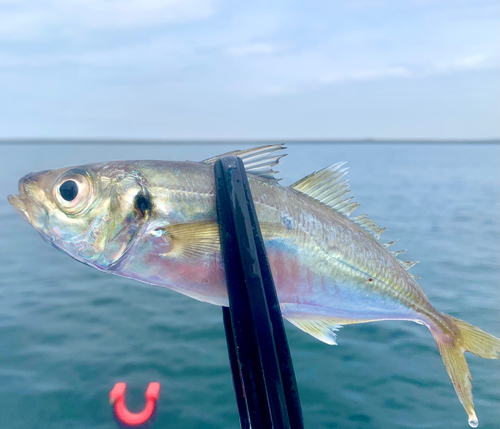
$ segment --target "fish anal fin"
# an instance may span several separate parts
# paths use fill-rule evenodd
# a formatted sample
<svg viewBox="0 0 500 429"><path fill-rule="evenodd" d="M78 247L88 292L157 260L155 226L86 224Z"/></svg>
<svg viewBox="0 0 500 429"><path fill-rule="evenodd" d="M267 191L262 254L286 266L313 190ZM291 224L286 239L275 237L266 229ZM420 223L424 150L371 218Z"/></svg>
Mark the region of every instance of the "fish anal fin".
<svg viewBox="0 0 500 429"><path fill-rule="evenodd" d="M282 144L275 145L269 145L243 150L238 150L229 152L201 161L206 164L213 164L218 160L225 156L238 156L243 162L247 173L267 179L275 183L279 180L275 176L278 172L273 170L273 167L277 165L282 157L287 155L279 152L287 148Z"/></svg>
<svg viewBox="0 0 500 429"><path fill-rule="evenodd" d="M336 338L337 336L335 332L339 330L343 326L335 322L317 320L297 319L290 318L286 317L290 322L297 327L307 333L321 341L331 345L337 345Z"/></svg>

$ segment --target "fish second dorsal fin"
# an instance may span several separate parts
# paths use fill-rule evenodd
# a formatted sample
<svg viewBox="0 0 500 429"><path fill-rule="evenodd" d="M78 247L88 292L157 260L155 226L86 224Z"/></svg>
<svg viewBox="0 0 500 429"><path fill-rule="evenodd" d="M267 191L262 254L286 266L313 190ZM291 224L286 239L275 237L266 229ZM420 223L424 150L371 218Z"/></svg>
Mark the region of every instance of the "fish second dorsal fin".
<svg viewBox="0 0 500 429"><path fill-rule="evenodd" d="M292 319L287 317L287 319L294 325L305 332L318 339L328 344L333 345L337 345L336 338L337 336L335 332L339 330L342 326L342 325L328 321L314 320L296 319Z"/></svg>
<svg viewBox="0 0 500 429"><path fill-rule="evenodd" d="M344 198L350 191L348 181L343 178L347 173L347 168L342 168L346 163L338 163L309 175L293 184L291 188L305 194L326 205L347 217L360 205L355 202L351 202L352 198ZM360 215L349 219L374 236L378 241L385 229L380 227L366 215ZM407 271L418 262L410 262L397 260ZM405 251L399 251L395 252L389 252L396 257ZM381 245L387 248L396 241Z"/></svg>
<svg viewBox="0 0 500 429"><path fill-rule="evenodd" d="M273 167L277 165L282 157L287 155L276 151L281 151L287 148L282 144L275 145L270 145L253 148L246 150L237 150L222 154L212 158L201 161L206 164L213 164L222 157L232 155L237 156L242 159L247 173L261 177L269 180L272 182L277 183L281 179L276 179L275 175L279 171L274 171Z"/></svg>
<svg viewBox="0 0 500 429"><path fill-rule="evenodd" d="M347 172L347 168L341 168L346 163L338 163L313 173L294 183L291 188L303 193L327 205L333 209L348 217L360 204L349 201L353 198L343 199L349 191L350 192L347 180L342 180Z"/></svg>
<svg viewBox="0 0 500 429"><path fill-rule="evenodd" d="M376 225L377 224L366 216L368 215L360 215L350 219L369 232L378 239L379 239L383 232L386 228L382 228Z"/></svg>

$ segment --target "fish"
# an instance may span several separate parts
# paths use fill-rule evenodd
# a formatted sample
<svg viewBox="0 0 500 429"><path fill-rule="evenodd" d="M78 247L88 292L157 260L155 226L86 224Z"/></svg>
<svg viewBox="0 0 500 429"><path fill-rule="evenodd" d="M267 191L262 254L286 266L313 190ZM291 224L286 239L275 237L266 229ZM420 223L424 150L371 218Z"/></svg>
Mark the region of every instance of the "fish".
<svg viewBox="0 0 500 429"><path fill-rule="evenodd" d="M32 173L19 179L19 195L9 195L8 200L15 210L38 231L43 239L78 261L104 272L171 289L200 301L220 306L229 306L217 221L214 163L223 156L234 155L241 158L246 170L283 316L299 329L328 344L336 344L336 332L344 325L389 320L411 321L427 326L433 336L457 395L465 410L471 427L478 427L478 420L474 408L470 373L464 354L465 350L486 359L499 359L500 340L476 327L439 311L431 304L409 269L418 262L399 260L400 252L388 249L394 242L384 244L380 239L384 229L378 226L366 215L350 216L359 205L346 195L351 191L345 177L347 170L344 163L338 163L308 175L289 187L280 185L274 168L283 156L284 145L268 145L241 151L234 151L199 162L151 160L103 162Z"/></svg>

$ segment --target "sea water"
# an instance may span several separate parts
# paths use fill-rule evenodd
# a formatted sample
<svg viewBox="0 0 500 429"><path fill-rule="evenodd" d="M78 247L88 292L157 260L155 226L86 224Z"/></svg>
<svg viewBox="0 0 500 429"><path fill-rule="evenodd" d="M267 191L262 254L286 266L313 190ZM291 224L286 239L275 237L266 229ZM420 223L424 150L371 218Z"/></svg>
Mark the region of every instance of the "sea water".
<svg viewBox="0 0 500 429"><path fill-rule="evenodd" d="M90 162L123 159L201 160L227 151L250 147L250 143L162 144L80 144L18 144L0 145L0 428L111 429L116 427L108 400L109 391L118 380L128 382L127 402L132 410L141 410L148 382L160 381L162 388L155 428L237 428L239 424L229 367L220 308L196 301L174 292L106 274L78 263L50 246L9 206L6 195L17 192L17 180L28 172ZM348 161L352 196L363 205L354 213L367 215L386 229L382 241L400 240L391 249L409 249L400 259L421 261L411 272L423 278L418 281L436 308L463 319L495 335L499 335L499 162L500 144L345 143L299 144L288 144L288 155L279 167L283 185L289 185L307 174L339 161ZM409 322L394 321L348 326L338 332L338 347L324 344L286 323L299 388L306 428L467 428L467 416L456 396L428 328ZM498 428L500 418L499 363L466 354L473 378L475 404L481 428Z"/></svg>

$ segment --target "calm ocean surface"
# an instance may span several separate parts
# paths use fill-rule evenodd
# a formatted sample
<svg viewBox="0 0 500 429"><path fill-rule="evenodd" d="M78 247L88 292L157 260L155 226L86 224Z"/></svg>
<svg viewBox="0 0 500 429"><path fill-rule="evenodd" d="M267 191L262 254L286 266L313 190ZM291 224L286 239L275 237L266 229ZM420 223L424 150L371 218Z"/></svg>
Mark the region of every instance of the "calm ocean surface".
<svg viewBox="0 0 500 429"><path fill-rule="evenodd" d="M17 180L28 172L90 162L121 159L201 160L224 152L251 146L240 144L122 145L0 145L0 428L14 429L116 428L107 396L116 381L127 381L130 409L141 409L146 385L155 379L163 384L155 428L237 428L239 424L229 368L220 309L167 290L98 272L77 262L48 245L7 203L7 194L17 192ZM422 261L411 271L423 278L419 282L435 307L499 336L499 205L500 145L466 144L290 144L280 172L286 186L313 171L339 161L348 161L352 193L362 205L355 213L365 213L386 229L384 241L400 240L393 249L409 249L402 259ZM286 323L307 428L468 428L466 415L455 394L429 330L411 322L382 322L342 328L338 336L339 347L325 345ZM499 363L467 355L474 382L474 396L481 429L500 427Z"/></svg>

